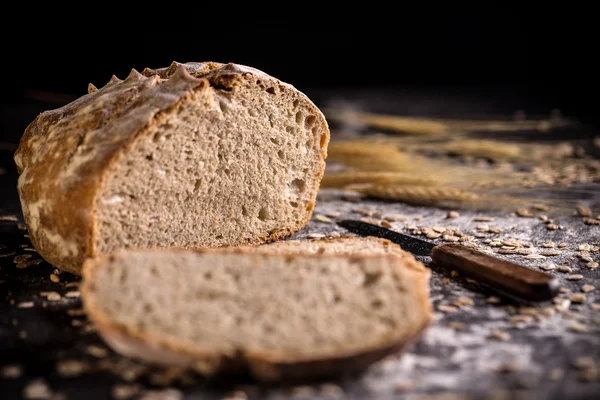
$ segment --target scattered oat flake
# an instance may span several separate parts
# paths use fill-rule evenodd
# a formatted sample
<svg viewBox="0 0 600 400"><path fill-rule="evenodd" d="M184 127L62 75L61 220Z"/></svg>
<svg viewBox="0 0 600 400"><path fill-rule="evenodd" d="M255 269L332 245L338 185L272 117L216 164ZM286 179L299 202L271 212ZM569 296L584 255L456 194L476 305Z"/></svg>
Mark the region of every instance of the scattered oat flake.
<svg viewBox="0 0 600 400"><path fill-rule="evenodd" d="M573 303L584 303L586 299L585 295L581 293L574 293L569 296L569 300Z"/></svg>
<svg viewBox="0 0 600 400"><path fill-rule="evenodd" d="M452 329L458 330L462 330L466 328L466 324L461 322L455 321L451 321L453 322L449 322L447 326Z"/></svg>
<svg viewBox="0 0 600 400"><path fill-rule="evenodd" d="M524 256L524 258L531 259L544 259L545 257L545 256L538 254L529 254L531 255Z"/></svg>
<svg viewBox="0 0 600 400"><path fill-rule="evenodd" d="M572 270L572 268L568 266L557 266L556 269L558 272L567 273L571 272Z"/></svg>
<svg viewBox="0 0 600 400"><path fill-rule="evenodd" d="M456 211L449 211L447 214L446 218L448 219L452 219L457 218L461 215Z"/></svg>
<svg viewBox="0 0 600 400"><path fill-rule="evenodd" d="M53 273L51 274L50 275L50 280L55 283L61 282L60 281L60 277L57 275Z"/></svg>
<svg viewBox="0 0 600 400"><path fill-rule="evenodd" d="M442 235L442 234L434 232L430 232L425 236L429 239L437 239L441 237Z"/></svg>
<svg viewBox="0 0 600 400"><path fill-rule="evenodd" d="M600 303L595 303L591 304L591 306L592 310L596 311L600 311Z"/></svg>
<svg viewBox="0 0 600 400"><path fill-rule="evenodd" d="M457 312L458 310L458 308L454 306L446 305L445 305L441 304L443 305L438 305L437 308L438 310L443 312L450 313Z"/></svg>
<svg viewBox="0 0 600 400"><path fill-rule="evenodd" d="M333 223L333 220L322 214L316 214L314 219L320 222L327 223Z"/></svg>
<svg viewBox="0 0 600 400"><path fill-rule="evenodd" d="M468 306L472 306L474 305L474 301L471 298L462 296L458 298L452 303L452 304L457 307Z"/></svg>
<svg viewBox="0 0 600 400"><path fill-rule="evenodd" d="M580 357L574 360L573 364L576 368L581 370L595 368L595 362L593 358L591 357L586 356L584 357Z"/></svg>
<svg viewBox="0 0 600 400"><path fill-rule="evenodd" d="M547 243L543 243L542 242L541 247L548 248L553 248L555 247L555 243L553 242L545 242Z"/></svg>
<svg viewBox="0 0 600 400"><path fill-rule="evenodd" d="M72 298L80 297L80 292L78 291L70 291L65 294L65 297Z"/></svg>
<svg viewBox="0 0 600 400"><path fill-rule="evenodd" d="M504 331L496 330L491 333L491 337L498 340L505 341L511 340L510 339L511 337L509 333Z"/></svg>
<svg viewBox="0 0 600 400"><path fill-rule="evenodd" d="M586 325L576 321L573 321L570 326L571 330L572 330L579 333L587 333L591 332L590 328Z"/></svg>
<svg viewBox="0 0 600 400"><path fill-rule="evenodd" d="M587 293L591 292L595 290L595 287L589 284L586 284L582 286L581 289L582 292Z"/></svg>
<svg viewBox="0 0 600 400"><path fill-rule="evenodd" d="M307 233L307 238L312 239L317 239L324 238L325 236L324 234L318 233L309 233L308 235Z"/></svg>
<svg viewBox="0 0 600 400"><path fill-rule="evenodd" d="M107 356L109 351L105 348L95 345L91 345L86 348L86 352L91 355L98 358L102 358Z"/></svg>
<svg viewBox="0 0 600 400"><path fill-rule="evenodd" d="M525 255L529 255L532 254L531 250L523 249L518 249L517 252L517 254L527 256Z"/></svg>
<svg viewBox="0 0 600 400"><path fill-rule="evenodd" d="M18 255L14 257L13 262L16 264L27 261L27 260L31 258L33 256L30 254L21 254L23 255Z"/></svg>
<svg viewBox="0 0 600 400"><path fill-rule="evenodd" d="M68 309L67 312L68 315L73 316L81 316L85 315L85 313L83 309Z"/></svg>
<svg viewBox="0 0 600 400"><path fill-rule="evenodd" d="M450 275L451 275L452 278L455 278L459 276L459 274L456 270L452 270Z"/></svg>
<svg viewBox="0 0 600 400"><path fill-rule="evenodd" d="M404 222L408 220L408 217L403 215L399 215L395 214L397 215L387 215L383 218L386 220L392 222Z"/></svg>
<svg viewBox="0 0 600 400"><path fill-rule="evenodd" d="M554 368L550 370L547 375L547 379L553 381L557 381L562 379L564 375L564 370L563 370L559 368Z"/></svg>
<svg viewBox="0 0 600 400"><path fill-rule="evenodd" d="M586 251L586 252L591 250L592 248L591 244L585 243L583 244L578 245L578 250L581 251Z"/></svg>
<svg viewBox="0 0 600 400"><path fill-rule="evenodd" d="M336 232L333 232L328 235L332 238L339 238L341 236L340 233Z"/></svg>
<svg viewBox="0 0 600 400"><path fill-rule="evenodd" d="M518 323L522 322L525 323L530 322L534 319L533 318L531 315L523 314L518 314L510 317L509 320L512 323Z"/></svg>
<svg viewBox="0 0 600 400"><path fill-rule="evenodd" d="M539 268L545 271L549 271L557 269L555 268L557 267L553 264L542 264Z"/></svg>
<svg viewBox="0 0 600 400"><path fill-rule="evenodd" d="M560 255L562 251L558 250L545 250L538 253L541 255L547 257Z"/></svg>
<svg viewBox="0 0 600 400"><path fill-rule="evenodd" d="M75 319L71 321L71 325L75 327L79 327L84 326L84 321Z"/></svg>
<svg viewBox="0 0 600 400"><path fill-rule="evenodd" d="M66 284L65 287L77 287L79 286L79 282L70 282Z"/></svg>
<svg viewBox="0 0 600 400"><path fill-rule="evenodd" d="M23 398L28 399L48 399L52 397L52 392L45 380L40 378L31 382L24 387L23 392Z"/></svg>
<svg viewBox="0 0 600 400"><path fill-rule="evenodd" d="M381 226L385 228L389 228L388 229L393 227L393 226L390 222L386 220L382 220L380 223Z"/></svg>
<svg viewBox="0 0 600 400"><path fill-rule="evenodd" d="M443 235L443 240L449 242L457 242L459 241L459 237L452 235Z"/></svg>
<svg viewBox="0 0 600 400"><path fill-rule="evenodd" d="M18 222L18 218L14 215L3 215L5 216L0 216L0 221L7 221Z"/></svg>
<svg viewBox="0 0 600 400"><path fill-rule="evenodd" d="M73 377L78 376L85 372L89 368L88 364L82 361L78 360L62 360L57 363L56 368L58 374L63 377Z"/></svg>
<svg viewBox="0 0 600 400"><path fill-rule="evenodd" d="M20 365L6 365L0 368L0 377L10 379L19 378L22 374L23 373L22 368Z"/></svg>
<svg viewBox="0 0 600 400"><path fill-rule="evenodd" d="M524 208L521 208L517 210L516 213L519 217L532 217L534 216L529 210Z"/></svg>
<svg viewBox="0 0 600 400"><path fill-rule="evenodd" d="M495 251L499 254L503 254L506 255L517 254L517 252L516 250L506 249L502 249Z"/></svg>
<svg viewBox="0 0 600 400"><path fill-rule="evenodd" d="M547 206L539 204L534 204L536 205L532 205L531 208L538 211L547 211L551 209Z"/></svg>
<svg viewBox="0 0 600 400"><path fill-rule="evenodd" d="M327 212L325 215L332 218L337 218L341 216L341 213L336 211L330 211L332 212Z"/></svg>
<svg viewBox="0 0 600 400"><path fill-rule="evenodd" d="M548 224L547 227L548 230L557 230L559 228L558 225L554 224L550 223L552 224Z"/></svg>
<svg viewBox="0 0 600 400"><path fill-rule="evenodd" d="M597 262L593 262L593 261L588 263L587 262L586 267L593 270L594 269L598 268L598 267L600 264Z"/></svg>
<svg viewBox="0 0 600 400"><path fill-rule="evenodd" d="M580 216L584 217L588 217L592 216L592 212L590 208L586 206L580 205L576 207L577 214Z"/></svg>
<svg viewBox="0 0 600 400"><path fill-rule="evenodd" d="M498 304L502 301L501 300L499 297L493 296L488 296L490 297L486 298L486 303L493 304Z"/></svg>
<svg viewBox="0 0 600 400"><path fill-rule="evenodd" d="M588 218L583 218L583 222L587 225L600 225L600 220L596 219Z"/></svg>
<svg viewBox="0 0 600 400"><path fill-rule="evenodd" d="M583 275L579 274L571 274L567 276L567 280L579 280L583 279Z"/></svg>
<svg viewBox="0 0 600 400"><path fill-rule="evenodd" d="M372 216L373 214L373 212L367 209L362 208L358 208L356 209L352 209L351 211L355 213L361 214L367 216Z"/></svg>
<svg viewBox="0 0 600 400"><path fill-rule="evenodd" d="M42 261L41 259L36 259L34 260L20 262L16 264L16 268L21 269L26 268L33 265L37 265L43 262Z"/></svg>
<svg viewBox="0 0 600 400"><path fill-rule="evenodd" d="M58 301L62 298L60 294L56 292L49 292L46 296L47 300L50 301Z"/></svg>
<svg viewBox="0 0 600 400"><path fill-rule="evenodd" d="M111 388L112 397L117 400L124 400L132 398L134 395L138 394L141 390L141 386L133 384L117 384Z"/></svg>
<svg viewBox="0 0 600 400"><path fill-rule="evenodd" d="M17 304L17 308L32 308L34 306L34 302L32 301L29 301L25 302L21 302Z"/></svg>

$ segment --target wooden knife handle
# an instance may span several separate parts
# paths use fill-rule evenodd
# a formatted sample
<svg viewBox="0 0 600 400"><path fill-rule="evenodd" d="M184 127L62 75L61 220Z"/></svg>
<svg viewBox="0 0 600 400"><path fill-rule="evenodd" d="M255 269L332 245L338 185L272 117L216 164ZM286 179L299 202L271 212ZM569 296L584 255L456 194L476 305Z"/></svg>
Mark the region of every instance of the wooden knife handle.
<svg viewBox="0 0 600 400"><path fill-rule="evenodd" d="M435 263L447 269L458 271L471 278L487 285L528 301L543 301L552 299L559 291L559 281L551 275L509 262L457 244L442 244L433 248L431 255Z"/></svg>

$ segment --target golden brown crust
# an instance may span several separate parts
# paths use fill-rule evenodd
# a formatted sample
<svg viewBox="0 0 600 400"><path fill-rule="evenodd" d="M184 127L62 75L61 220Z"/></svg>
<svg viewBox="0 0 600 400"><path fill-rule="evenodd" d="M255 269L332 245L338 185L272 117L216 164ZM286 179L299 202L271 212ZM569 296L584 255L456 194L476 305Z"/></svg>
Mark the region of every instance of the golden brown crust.
<svg viewBox="0 0 600 400"><path fill-rule="evenodd" d="M413 287L418 287L419 304L423 314L423 324L414 327L409 334L399 338L389 338L365 351L346 354L325 355L320 358L304 359L274 352L256 351L246 351L242 353L233 350L229 355L204 349L190 343L185 343L169 338L114 323L108 316L96 310L91 291L93 290L95 270L103 265L108 255L86 260L83 269L83 283L81 289L83 304L89 319L94 323L100 334L111 347L122 354L150 362L194 369L205 375L215 376L233 373L246 369L258 380L265 381L299 380L337 376L348 373L360 372L378 360L402 350L412 343L432 321L432 311L429 299L429 284L430 272L426 267L416 268L412 263L420 264L411 254L401 251L397 254L387 256L403 262L397 268L408 268L415 281ZM233 248L231 252L242 253L246 252L244 248ZM217 249L202 249L198 252L220 251ZM323 257L323 255L307 254L306 257ZM359 258L382 257L381 256L355 256ZM188 251L184 249L175 249L171 251ZM335 241L344 239L325 239ZM162 251L149 249L145 251ZM340 257L331 255L332 258Z"/></svg>
<svg viewBox="0 0 600 400"><path fill-rule="evenodd" d="M107 85L99 89L90 84L88 94L61 108L42 113L27 127L14 157L19 173L18 189L24 216L33 245L43 258L61 269L78 274L85 258L95 256L94 241L94 199L102 186L105 173L118 157L131 146L136 138L153 127L161 117L186 100L193 91L214 90L231 90L244 80L255 82L259 76L262 84L277 85L281 88L294 88L255 69L233 64L225 65L211 62L182 64L174 62L170 67L156 70L146 69L141 74L135 70L123 81L113 76ZM285 238L304 226L310 218L318 186L314 190L312 204L304 221L294 227L288 227L247 244L255 244ZM327 123L318 108L304 96L316 115L320 115L327 142L329 138ZM319 183L324 171L324 160L317 177ZM322 147L323 160L326 156L326 146Z"/></svg>

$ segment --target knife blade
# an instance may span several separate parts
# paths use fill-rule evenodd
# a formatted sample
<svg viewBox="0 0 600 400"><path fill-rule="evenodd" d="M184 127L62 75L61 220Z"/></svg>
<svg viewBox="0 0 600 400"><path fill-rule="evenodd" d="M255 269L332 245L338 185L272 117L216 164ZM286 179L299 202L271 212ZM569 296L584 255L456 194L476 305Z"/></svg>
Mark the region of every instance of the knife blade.
<svg viewBox="0 0 600 400"><path fill-rule="evenodd" d="M363 236L373 236L387 239L399 245L403 249L417 256L430 256L436 265L449 270L455 270L503 294L521 301L533 302L550 300L558 294L559 288L559 280L549 274L539 271L530 269L524 266L494 257L479 251L457 244L444 244L436 245L430 242L403 234L372 224L355 220L343 220L336 222L342 227L353 233Z"/></svg>

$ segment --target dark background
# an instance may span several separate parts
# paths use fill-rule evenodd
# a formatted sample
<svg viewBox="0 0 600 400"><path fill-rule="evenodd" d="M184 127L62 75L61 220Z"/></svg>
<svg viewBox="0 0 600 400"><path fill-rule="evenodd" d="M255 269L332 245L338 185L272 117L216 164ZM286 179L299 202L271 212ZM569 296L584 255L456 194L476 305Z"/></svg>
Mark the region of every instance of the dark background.
<svg viewBox="0 0 600 400"><path fill-rule="evenodd" d="M126 33L102 32L92 29L63 30L49 29L27 30L27 36L5 31L4 55L2 102L2 137L16 141L29 121L44 109L59 106L85 93L88 81L100 86L106 83L112 74L124 79L131 68L168 66L173 61L204 61L235 62L256 67L297 87L322 104L324 99L369 91L403 98L408 104L430 99L452 102L453 96L471 97L472 103L493 101L492 112L504 113L522 109L530 113L547 115L553 109L560 109L563 114L594 124L599 121L596 110L598 85L597 32L591 11L566 4L555 6L546 3L542 9L532 12L517 7L488 5L484 8L472 8L467 11L450 9L433 15L426 10L402 13L388 21L367 17L335 27L315 21L296 22L278 18L279 23L262 22L254 25L242 25L231 23L210 27L200 23L194 30L182 31L167 29L154 32L132 30ZM413 110L400 104L384 111L409 115ZM399 11L378 9L384 17Z"/></svg>

